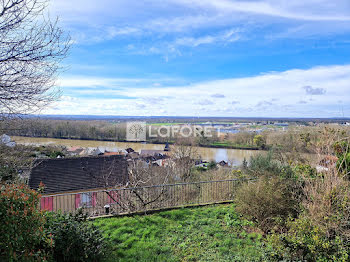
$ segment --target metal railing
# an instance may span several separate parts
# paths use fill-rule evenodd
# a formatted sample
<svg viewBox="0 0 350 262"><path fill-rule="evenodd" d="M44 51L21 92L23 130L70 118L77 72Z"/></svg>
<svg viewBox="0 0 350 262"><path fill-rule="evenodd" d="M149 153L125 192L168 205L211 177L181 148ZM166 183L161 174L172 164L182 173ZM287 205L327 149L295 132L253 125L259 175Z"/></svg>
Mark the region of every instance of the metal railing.
<svg viewBox="0 0 350 262"><path fill-rule="evenodd" d="M64 194L47 195L43 195L40 202L40 208L44 210L76 213L78 209L82 209L91 217L96 217L106 215L116 215L127 214L157 210L188 206L210 204L231 201L233 200L236 189L238 185L245 181L251 181L251 179L233 179L229 180L223 180L172 184L158 185L141 187L113 189Z"/></svg>

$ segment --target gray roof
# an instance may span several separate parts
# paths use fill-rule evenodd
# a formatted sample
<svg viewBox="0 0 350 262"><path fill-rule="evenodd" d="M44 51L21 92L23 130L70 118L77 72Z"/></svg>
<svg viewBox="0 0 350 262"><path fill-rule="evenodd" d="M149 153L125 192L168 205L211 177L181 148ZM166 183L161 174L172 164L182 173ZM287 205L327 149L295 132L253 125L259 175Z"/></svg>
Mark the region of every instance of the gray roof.
<svg viewBox="0 0 350 262"><path fill-rule="evenodd" d="M59 193L63 192L112 187L118 185L122 185L126 183L128 178L127 167L127 162L124 156L116 155L114 156L84 157L72 158L50 159L41 159L36 161L34 166L31 171L29 179L29 187L33 189L37 189L41 181L45 184L44 193Z"/></svg>
<svg viewBox="0 0 350 262"><path fill-rule="evenodd" d="M152 156L160 154L162 154L162 155L166 153L164 150L144 150L142 149L140 153L141 156Z"/></svg>

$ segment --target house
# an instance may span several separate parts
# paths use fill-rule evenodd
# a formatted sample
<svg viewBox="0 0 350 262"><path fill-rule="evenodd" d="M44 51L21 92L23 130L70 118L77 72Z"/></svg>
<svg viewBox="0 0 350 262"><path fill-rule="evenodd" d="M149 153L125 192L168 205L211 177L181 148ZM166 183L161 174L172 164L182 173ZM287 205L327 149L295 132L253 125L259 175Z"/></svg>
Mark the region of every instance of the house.
<svg viewBox="0 0 350 262"><path fill-rule="evenodd" d="M123 152L113 152L105 151L103 154L103 156L107 156L118 155L125 155L125 153Z"/></svg>
<svg viewBox="0 0 350 262"><path fill-rule="evenodd" d="M140 156L138 152L132 152L127 154L127 159L129 160L130 159L131 160L138 159Z"/></svg>
<svg viewBox="0 0 350 262"><path fill-rule="evenodd" d="M105 156L55 159L37 159L29 175L29 187L36 190L40 188L40 183L44 184L43 194L40 205L42 209L52 211L72 212L81 207L90 208L92 209L97 208L97 202L99 207L111 202L110 195L106 194L106 190L111 189L125 185L128 180L127 160L124 156L117 155L115 156Z"/></svg>
<svg viewBox="0 0 350 262"><path fill-rule="evenodd" d="M89 148L85 148L82 152L79 153L80 156L97 156L102 155L104 154L104 150L99 148L95 148L87 147Z"/></svg>
<svg viewBox="0 0 350 262"><path fill-rule="evenodd" d="M67 153L72 156L78 155L85 150L81 147L71 147L67 149Z"/></svg>
<svg viewBox="0 0 350 262"><path fill-rule="evenodd" d="M167 154L167 152L163 150L141 150L140 155L142 157L156 156L159 157L163 156Z"/></svg>

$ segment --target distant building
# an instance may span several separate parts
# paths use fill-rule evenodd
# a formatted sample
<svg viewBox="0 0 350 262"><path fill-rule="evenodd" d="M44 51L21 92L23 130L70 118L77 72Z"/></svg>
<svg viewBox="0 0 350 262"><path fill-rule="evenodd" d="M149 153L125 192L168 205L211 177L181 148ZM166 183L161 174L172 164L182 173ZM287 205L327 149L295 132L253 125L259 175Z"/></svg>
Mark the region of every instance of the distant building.
<svg viewBox="0 0 350 262"><path fill-rule="evenodd" d="M287 123L274 123L275 127L276 126L286 127L290 125Z"/></svg>
<svg viewBox="0 0 350 262"><path fill-rule="evenodd" d="M125 153L123 152L113 152L105 151L103 154L103 156L107 156L118 155L125 155Z"/></svg>
<svg viewBox="0 0 350 262"><path fill-rule="evenodd" d="M167 154L169 152L162 150L141 150L140 155L141 157L156 156L162 156Z"/></svg>
<svg viewBox="0 0 350 262"><path fill-rule="evenodd" d="M67 151L68 155L73 156L78 155L85 150L83 149L85 148L79 147L71 147L67 149Z"/></svg>

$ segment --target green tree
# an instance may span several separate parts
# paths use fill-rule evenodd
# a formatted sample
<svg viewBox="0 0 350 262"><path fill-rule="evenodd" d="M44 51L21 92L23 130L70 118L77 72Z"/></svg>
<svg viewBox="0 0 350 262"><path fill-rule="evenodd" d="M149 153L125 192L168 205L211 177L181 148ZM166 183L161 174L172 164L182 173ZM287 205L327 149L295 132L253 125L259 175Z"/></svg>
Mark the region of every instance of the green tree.
<svg viewBox="0 0 350 262"><path fill-rule="evenodd" d="M266 142L262 135L255 135L253 140L254 144L260 148L264 149L266 146Z"/></svg>

